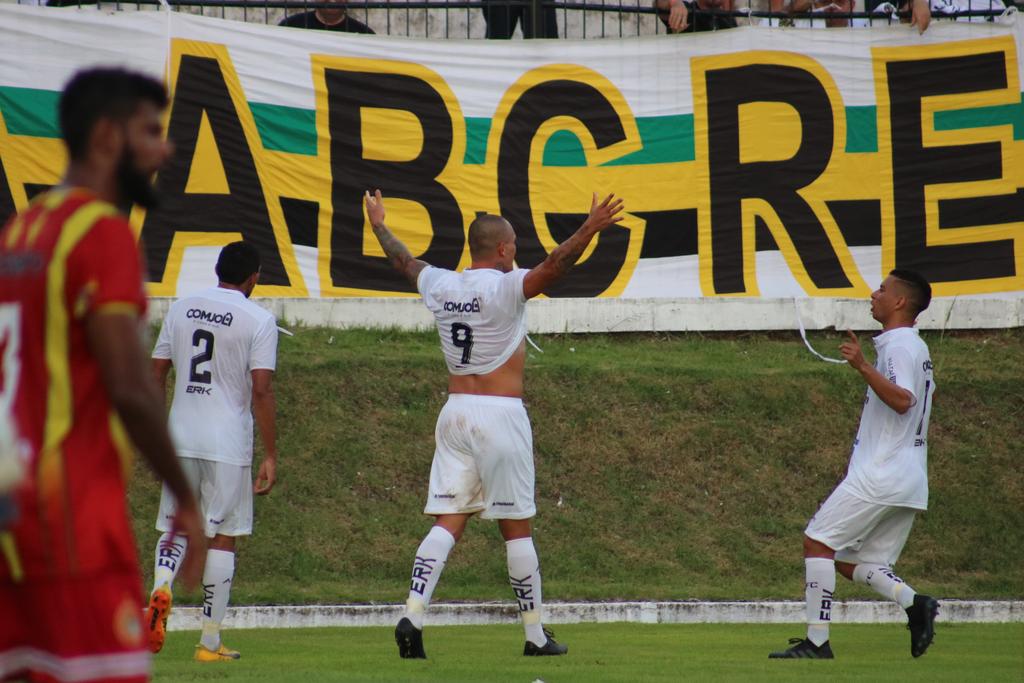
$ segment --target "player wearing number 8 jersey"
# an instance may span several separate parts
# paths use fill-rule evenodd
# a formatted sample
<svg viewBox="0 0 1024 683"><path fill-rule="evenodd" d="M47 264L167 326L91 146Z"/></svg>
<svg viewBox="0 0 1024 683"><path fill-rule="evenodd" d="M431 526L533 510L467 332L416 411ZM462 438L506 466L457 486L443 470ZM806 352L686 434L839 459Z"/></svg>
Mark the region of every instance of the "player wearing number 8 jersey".
<svg viewBox="0 0 1024 683"><path fill-rule="evenodd" d="M440 412L435 431L436 445L425 512L437 520L416 551L406 610L394 631L401 658L426 658L422 641L423 618L448 556L473 513L497 521L506 545L508 576L518 603L526 635L524 655L562 655L568 647L556 643L542 624L542 599L539 560L532 539L531 520L535 513L532 433L522 401L526 327L525 302L545 291L571 269L593 238L601 231L622 219L623 202L610 195L601 202L594 194L589 216L580 228L533 270L515 269L516 235L511 225L502 217L484 214L472 221L468 232L471 266L461 273L433 267L415 258L387 228L381 191L365 195L367 213L374 232L391 264L417 287L436 322L449 374L449 399Z"/></svg>
<svg viewBox="0 0 1024 683"><path fill-rule="evenodd" d="M930 305L931 287L921 275L909 270L893 270L871 296L871 314L884 328L873 340L878 356L874 366L864 359L857 337L850 331L841 351L848 364L864 376L868 389L847 475L810 520L804 538L807 638L793 640L794 645L786 650L769 654L770 658L833 658L828 632L837 570L848 579L867 586L906 609L911 637L911 652L914 657L922 656L931 643L938 604L933 598L917 593L894 573L893 567L901 553L918 510L928 509L927 434L935 384L928 347L914 328L917 316Z"/></svg>
<svg viewBox="0 0 1024 683"><path fill-rule="evenodd" d="M252 493L268 494L276 480L275 405L271 381L276 364L277 328L274 316L248 299L258 280L260 260L255 248L241 241L223 247L216 268L220 285L177 300L167 311L153 355L153 366L159 385L163 388L172 365L177 369L169 424L183 467L203 511L206 536L211 539L203 578L204 598L203 634L194 654L198 662L238 660L239 653L222 646L219 628L226 612L234 570L235 537L252 534ZM175 497L165 488L162 494L156 527L163 533L156 547L153 591L146 617L151 649L155 652L162 648L173 583L180 558L192 539L173 533L168 523L175 511ZM266 450L254 487L251 476L254 413Z"/></svg>

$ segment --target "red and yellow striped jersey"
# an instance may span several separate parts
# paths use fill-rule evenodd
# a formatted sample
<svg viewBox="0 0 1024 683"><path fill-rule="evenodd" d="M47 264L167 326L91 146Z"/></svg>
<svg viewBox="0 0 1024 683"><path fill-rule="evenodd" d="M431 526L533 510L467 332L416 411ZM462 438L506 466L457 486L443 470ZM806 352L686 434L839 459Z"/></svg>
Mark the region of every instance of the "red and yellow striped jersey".
<svg viewBox="0 0 1024 683"><path fill-rule="evenodd" d="M93 313L114 311L142 317L146 306L139 253L129 224L116 208L82 189L60 189L40 195L0 231L0 407L12 411L16 432L28 445L27 478L15 494L20 514L12 529L18 558L0 556L0 582L20 573L9 565L20 564L26 578L85 574L117 567L138 567L134 544L126 509L125 478L132 451L123 427L113 409L86 337L86 318Z"/></svg>

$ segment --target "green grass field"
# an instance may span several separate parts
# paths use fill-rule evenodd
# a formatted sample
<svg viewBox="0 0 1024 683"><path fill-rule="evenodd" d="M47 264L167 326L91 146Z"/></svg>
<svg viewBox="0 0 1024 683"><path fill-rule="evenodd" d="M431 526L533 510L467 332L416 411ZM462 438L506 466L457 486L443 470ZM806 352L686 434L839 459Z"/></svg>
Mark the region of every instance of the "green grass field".
<svg viewBox="0 0 1024 683"><path fill-rule="evenodd" d="M826 364L809 355L794 332L773 334L556 335L535 337L544 352L528 351L527 402L535 437L538 511L535 536L545 571L544 595L550 600L802 598L801 536L805 523L844 472L866 388L859 375L846 366ZM446 395L446 374L435 333L301 328L281 339L276 387L279 409L280 484L270 497L257 500L255 535L240 546L233 604L404 602L413 553L431 521L421 514L432 453L434 421ZM1024 489L1020 446L1024 432L1024 329L924 336L931 348L937 385L929 439L931 509L918 519L897 571L915 587L941 598L1007 598L1024 596ZM475 520L450 559L434 600L510 600L503 546L495 525ZM158 488L139 466L129 494L143 568L151 572ZM835 357L841 337L835 333L814 333L816 348ZM871 591L840 581L838 599L876 598ZM196 600L180 591L180 604Z"/></svg>
<svg viewBox="0 0 1024 683"><path fill-rule="evenodd" d="M555 658L523 658L522 628L512 625L477 627L428 627L424 633L428 660L399 660L390 628L243 630L225 632L225 643L242 651L243 659L233 663L197 664L189 659L199 632L171 632L163 652L156 656L154 680L160 683L183 681L265 681L269 683L315 683L321 681L344 681L476 683L576 683L666 681L940 681L1020 681L1024 675L1024 625L939 625L935 641L929 652L917 660L910 657L908 632L899 625L834 625L831 634L836 661L768 661L768 652L786 647L787 637L803 635L798 625L647 625L616 623L557 626L557 637L571 647L568 656Z"/></svg>

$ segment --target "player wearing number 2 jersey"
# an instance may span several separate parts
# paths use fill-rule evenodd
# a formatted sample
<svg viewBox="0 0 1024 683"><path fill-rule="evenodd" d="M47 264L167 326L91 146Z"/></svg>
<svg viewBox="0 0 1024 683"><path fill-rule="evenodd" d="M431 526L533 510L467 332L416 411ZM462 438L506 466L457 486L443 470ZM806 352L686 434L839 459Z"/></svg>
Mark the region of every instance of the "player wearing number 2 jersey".
<svg viewBox="0 0 1024 683"><path fill-rule="evenodd" d="M277 328L274 316L248 299L258 279L260 261L255 249L242 241L224 246L216 265L219 285L175 301L165 317L153 355L153 369L162 388L172 365L177 369L170 415L171 432L185 471L201 506L210 543L203 580L204 596L203 635L194 655L198 662L238 660L239 653L222 646L219 628L226 612L234 570L235 537L252 534L252 492L268 494L276 479L275 406L271 383L276 364ZM155 652L162 648L173 583L179 560L191 539L173 533L168 523L175 511L175 498L164 488L156 527L163 533L156 547L154 587L146 617L151 649ZM266 451L254 487L252 482L253 413Z"/></svg>
<svg viewBox="0 0 1024 683"><path fill-rule="evenodd" d="M516 234L506 219L492 215L479 215L469 227L470 268L460 273L432 267L414 258L385 226L383 201L379 190L364 197L372 228L391 264L416 286L435 319L449 373L449 398L438 417L426 512L437 520L416 551L406 611L394 631L401 658L426 658L422 641L423 617L449 554L473 514L497 520L506 544L509 579L518 602L526 637L524 655L562 655L568 648L555 642L541 622L542 593L539 561L531 536L531 520L535 513L532 432L522 401L525 354L525 305L569 271L598 232L621 220L622 202L610 195L601 203L595 194L588 218L572 236L553 250L541 264L531 270L515 269Z"/></svg>
<svg viewBox="0 0 1024 683"><path fill-rule="evenodd" d="M854 444L847 475L809 522L804 537L807 638L793 640L794 645L787 650L771 653L769 658L833 658L828 634L837 570L847 578L867 586L904 607L908 616L913 657L924 655L932 640L938 601L916 592L892 571L909 535L916 511L928 508L927 433L935 384L928 348L914 327L917 316L930 305L931 287L921 275L909 270L893 270L871 296L871 313L884 329L873 341L878 355L875 366L865 360L856 336L848 331L849 338L841 347L843 358L864 377L868 387L860 425Z"/></svg>

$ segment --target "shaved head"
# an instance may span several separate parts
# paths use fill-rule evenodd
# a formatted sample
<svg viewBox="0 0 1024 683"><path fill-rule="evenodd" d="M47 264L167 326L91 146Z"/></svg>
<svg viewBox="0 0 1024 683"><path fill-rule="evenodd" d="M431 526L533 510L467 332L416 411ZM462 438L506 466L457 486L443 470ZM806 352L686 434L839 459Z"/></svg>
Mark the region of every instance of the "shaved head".
<svg viewBox="0 0 1024 683"><path fill-rule="evenodd" d="M509 242L514 240L515 234L513 229L506 219L496 215L488 214L479 214L469 226L468 239L471 257L474 261L487 259L493 255L499 242Z"/></svg>

